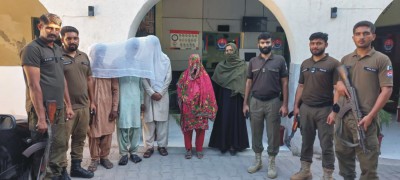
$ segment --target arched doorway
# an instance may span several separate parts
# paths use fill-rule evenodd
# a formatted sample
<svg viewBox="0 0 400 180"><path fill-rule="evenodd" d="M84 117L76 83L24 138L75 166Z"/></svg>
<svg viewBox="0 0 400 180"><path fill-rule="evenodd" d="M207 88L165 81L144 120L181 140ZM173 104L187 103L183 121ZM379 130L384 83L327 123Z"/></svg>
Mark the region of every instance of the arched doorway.
<svg viewBox="0 0 400 180"><path fill-rule="evenodd" d="M384 109L390 112L396 113L399 100L400 73L400 19L397 17L400 17L400 13L398 10L400 7L400 0L394 0L382 13L374 24L377 26L376 33L377 37L376 38L374 44L375 49L387 55L391 59L393 70L393 79L394 85L392 95L390 101Z"/></svg>
<svg viewBox="0 0 400 180"><path fill-rule="evenodd" d="M159 1L155 6L155 35L159 37L162 44L163 51L168 55L171 60L173 75L172 81L170 85L170 103L171 113L178 113L177 107L175 89L177 81L181 72L187 68L188 57L193 53L197 53L201 55L203 60L203 64L211 75L218 62L224 59L223 53L224 43L234 41L240 48L242 59L248 60L258 54L257 37L261 32L267 31L271 33L275 42L274 53L282 55L286 57L288 65L290 65L289 50L287 43L286 36L280 23L271 11L264 5L258 1L240 0L207 0L197 1L176 0L172 1ZM131 27L129 37L133 37L133 33L138 29L140 21L152 6L146 5L138 14ZM184 40L178 42L172 38L176 35ZM255 23L248 27L253 29L246 29L245 23ZM173 43L182 43L180 46ZM197 38L193 43L193 37ZM250 57L245 55L250 53Z"/></svg>
<svg viewBox="0 0 400 180"><path fill-rule="evenodd" d="M159 37L162 44L163 50L171 59L173 71L183 71L187 66L187 59L191 53L197 53L201 55L205 66L209 71L213 71L217 63L223 59L223 53L218 46L218 40L229 42L234 40L240 48L242 59L249 59L252 54L256 55L259 51L257 45L257 37L260 32L265 31L271 32L275 40L276 44L274 53L284 55L289 66L290 64L290 55L286 36L281 25L278 20L270 10L261 3L257 1L237 0L233 1L225 0L211 1L213 0L204 0L196 2L181 0L175 1L152 1L145 4L138 14L131 26L129 37L133 37L140 24L142 19L149 10L152 9L151 5L155 5L155 34ZM173 46L172 34L192 37L192 35L197 37L196 43L188 43L188 47L179 47ZM243 24L248 23L254 23L251 29L243 29ZM255 29L258 23L260 29ZM186 38L191 42L192 39ZM181 42L185 46L185 42ZM244 56L249 54L250 56Z"/></svg>
<svg viewBox="0 0 400 180"><path fill-rule="evenodd" d="M400 159L399 153L394 153L400 148L398 143L392 143L397 142L397 138L400 134L399 127L399 123L400 119L398 110L399 104L399 97L400 75L400 19L397 17L400 17L400 13L398 10L400 7L400 0L394 0L381 14L375 23L376 27L376 38L373 45L376 50L381 52L387 55L390 59L392 63L393 88L393 91L389 102L385 104L384 110L392 114L387 114L386 112L382 111L385 116L382 116L381 121L382 134L384 134L384 136L381 147L381 156L385 158L394 159Z"/></svg>

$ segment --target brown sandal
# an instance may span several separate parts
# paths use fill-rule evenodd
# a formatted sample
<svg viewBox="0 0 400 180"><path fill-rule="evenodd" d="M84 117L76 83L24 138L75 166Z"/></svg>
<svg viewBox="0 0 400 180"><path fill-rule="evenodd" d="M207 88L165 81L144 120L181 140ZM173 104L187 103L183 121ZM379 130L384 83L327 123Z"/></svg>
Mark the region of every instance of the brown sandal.
<svg viewBox="0 0 400 180"><path fill-rule="evenodd" d="M159 150L160 155L165 156L169 155L168 154L168 153L165 147L158 147L158 152Z"/></svg>
<svg viewBox="0 0 400 180"><path fill-rule="evenodd" d="M100 163L104 168L109 169L113 168L113 163L108 159L100 159Z"/></svg>
<svg viewBox="0 0 400 180"><path fill-rule="evenodd" d="M99 164L99 160L92 160L88 168L88 171L93 172L95 172L96 171Z"/></svg>
<svg viewBox="0 0 400 180"><path fill-rule="evenodd" d="M152 148L148 148L150 149L147 149L145 153L143 155L144 158L150 158L154 152L154 149Z"/></svg>

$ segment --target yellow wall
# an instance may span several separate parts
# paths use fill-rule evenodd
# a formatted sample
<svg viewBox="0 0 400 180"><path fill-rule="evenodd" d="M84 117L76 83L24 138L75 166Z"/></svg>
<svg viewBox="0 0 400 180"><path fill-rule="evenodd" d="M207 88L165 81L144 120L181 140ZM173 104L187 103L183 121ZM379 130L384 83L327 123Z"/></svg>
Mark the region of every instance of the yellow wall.
<svg viewBox="0 0 400 180"><path fill-rule="evenodd" d="M16 66L20 65L19 50L32 40L31 17L38 17L42 14L48 12L38 0L1 0L0 13L0 66Z"/></svg>

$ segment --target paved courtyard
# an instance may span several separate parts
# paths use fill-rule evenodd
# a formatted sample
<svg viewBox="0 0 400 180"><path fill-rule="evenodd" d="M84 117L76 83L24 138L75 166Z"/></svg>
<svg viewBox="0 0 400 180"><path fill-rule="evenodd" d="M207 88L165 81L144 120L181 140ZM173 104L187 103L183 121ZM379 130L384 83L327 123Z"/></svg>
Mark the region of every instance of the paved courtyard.
<svg viewBox="0 0 400 180"><path fill-rule="evenodd" d="M267 153L263 153L263 168L259 171L253 174L247 173L247 167L253 163L254 157L254 152L250 149L240 152L236 156L232 156L228 153L222 154L217 149L207 148L208 142L212 127L212 123L210 123L210 130L206 131L206 136L204 146L204 153L205 155L203 159L198 159L194 156L191 160L184 159L185 150L183 146L183 135L172 117L169 123L169 149L168 147L169 156L160 156L156 150L152 157L147 159L143 158L142 162L136 164L130 161L127 166L119 166L118 163L119 158L117 140L114 132L111 154L109 158L114 164L114 168L107 170L100 165L93 179L110 180L122 180L127 179L151 180L155 179L166 180L194 179L205 180L237 180L266 179L268 159ZM278 173L277 179L282 180L288 180L292 174L299 170L300 166L299 157L293 155L286 146L281 146L280 152L276 160ZM378 171L381 180L395 180L400 179L400 160L393 159L381 158L379 162ZM322 170L320 156L315 153L312 169L314 179L319 179L322 175ZM84 151L84 161L81 165L86 169L90 162L88 146L86 145ZM334 176L337 179L343 179L338 174L338 166L336 161ZM139 155L142 156L145 150L142 143L139 149ZM359 167L357 167L357 174L360 175ZM400 152L396 151L391 153L399 154ZM266 148L266 139L263 140Z"/></svg>

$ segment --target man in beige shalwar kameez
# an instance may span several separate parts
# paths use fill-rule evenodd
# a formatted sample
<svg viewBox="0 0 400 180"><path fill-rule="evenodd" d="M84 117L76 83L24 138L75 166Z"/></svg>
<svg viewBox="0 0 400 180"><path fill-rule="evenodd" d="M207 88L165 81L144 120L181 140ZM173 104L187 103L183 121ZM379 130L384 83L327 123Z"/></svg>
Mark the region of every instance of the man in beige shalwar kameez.
<svg viewBox="0 0 400 180"><path fill-rule="evenodd" d="M95 93L94 101L97 108L97 111L90 124L88 133L90 154L92 161L88 169L88 170L93 172L97 170L97 167L99 163L107 169L113 168L113 164L109 161L108 156L110 152L111 143L112 139L112 134L115 129L115 120L117 116L119 99L119 84L117 78L95 78L95 83L94 87Z"/></svg>
<svg viewBox="0 0 400 180"><path fill-rule="evenodd" d="M88 134L90 155L93 161L89 164L88 170L93 172L97 170L97 166L100 164L107 169L111 169L113 165L108 158L108 156L110 153L112 134L115 129L115 120L118 115L119 91L119 87L118 78L99 78L102 76L94 76L94 99L94 103L97 108L90 120ZM92 71L94 66L94 70L93 75L99 74L97 68L101 67L105 68L105 63L103 62L106 54L107 46L99 44L91 48L93 48L89 54L91 59Z"/></svg>
<svg viewBox="0 0 400 180"><path fill-rule="evenodd" d="M151 80L143 78L142 81L144 92L144 104L145 108L143 122L143 140L146 151L143 156L145 158L149 158L153 154L154 150L153 144L155 139L157 141L159 154L166 157L168 153L166 148L168 143L168 130L169 108L169 97L168 88L171 82L172 77L170 60L167 55L162 52L160 42L158 38L154 36L146 36L151 43L148 49L151 49L151 53L153 53L153 61L158 70L155 73L155 80Z"/></svg>

